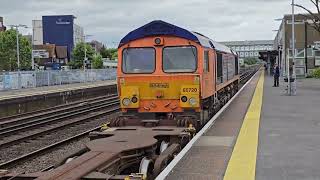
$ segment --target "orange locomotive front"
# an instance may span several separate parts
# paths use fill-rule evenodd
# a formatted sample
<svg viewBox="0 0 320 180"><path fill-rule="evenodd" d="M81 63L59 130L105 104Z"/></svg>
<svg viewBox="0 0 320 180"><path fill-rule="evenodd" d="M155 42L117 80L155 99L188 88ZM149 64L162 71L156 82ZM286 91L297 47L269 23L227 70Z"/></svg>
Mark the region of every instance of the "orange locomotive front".
<svg viewBox="0 0 320 180"><path fill-rule="evenodd" d="M201 127L221 104L221 100L230 97L238 83L239 77L236 73L238 64L236 57L227 47L214 42L200 34L191 32L163 21L154 21L131 32L121 40L118 50L118 55L119 59L117 72L118 76L118 88L122 112L127 115L131 115L138 116L142 119L157 120L169 120L186 119L191 121L180 121L180 126L184 126L191 122L194 126ZM222 50L229 50L229 52L218 52L214 45L222 47ZM233 71L221 72L228 67L233 67ZM221 62L217 63L220 56Z"/></svg>

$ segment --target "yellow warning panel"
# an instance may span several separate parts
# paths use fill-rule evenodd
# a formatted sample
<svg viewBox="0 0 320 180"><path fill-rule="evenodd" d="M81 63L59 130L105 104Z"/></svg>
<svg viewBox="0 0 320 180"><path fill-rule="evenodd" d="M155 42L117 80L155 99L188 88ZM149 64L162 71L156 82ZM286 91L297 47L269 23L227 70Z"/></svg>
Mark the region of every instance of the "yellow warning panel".
<svg viewBox="0 0 320 180"><path fill-rule="evenodd" d="M253 98L247 112L244 120L239 134L234 148L225 173L224 180L254 180L255 178L256 163L258 143L259 128L259 124L262 104L263 96L264 72L262 72L259 79L257 86L255 90Z"/></svg>

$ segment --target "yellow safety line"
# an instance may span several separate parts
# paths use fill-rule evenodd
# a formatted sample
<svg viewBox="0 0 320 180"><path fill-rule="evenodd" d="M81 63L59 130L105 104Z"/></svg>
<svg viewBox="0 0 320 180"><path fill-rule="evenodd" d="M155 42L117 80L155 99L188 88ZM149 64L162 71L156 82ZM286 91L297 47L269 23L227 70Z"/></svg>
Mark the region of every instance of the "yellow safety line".
<svg viewBox="0 0 320 180"><path fill-rule="evenodd" d="M244 120L239 134L234 148L225 173L224 180L255 180L256 161L258 144L259 126L260 117L262 104L263 94L264 76L264 72L262 72L259 79L257 86L255 90L254 95Z"/></svg>

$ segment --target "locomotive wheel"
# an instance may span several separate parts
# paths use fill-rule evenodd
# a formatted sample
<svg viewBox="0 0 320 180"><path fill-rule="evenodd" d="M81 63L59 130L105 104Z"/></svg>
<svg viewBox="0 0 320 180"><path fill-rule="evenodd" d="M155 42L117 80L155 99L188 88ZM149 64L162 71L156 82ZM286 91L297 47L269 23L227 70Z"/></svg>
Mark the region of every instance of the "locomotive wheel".
<svg viewBox="0 0 320 180"><path fill-rule="evenodd" d="M152 176L153 162L152 160L146 157L145 157L141 160L139 170L139 173L144 174L142 175L146 178L144 179L148 179Z"/></svg>
<svg viewBox="0 0 320 180"><path fill-rule="evenodd" d="M156 176L161 173L161 172L169 163L173 158L175 154L179 152L181 148L182 147L178 144L171 144L169 147L156 158L153 171L153 175Z"/></svg>
<svg viewBox="0 0 320 180"><path fill-rule="evenodd" d="M160 147L160 154L168 148L169 144L168 142L162 141Z"/></svg>
<svg viewBox="0 0 320 180"><path fill-rule="evenodd" d="M170 155L168 154L166 155L162 155L161 157L161 155L156 159L153 171L153 173L155 176L159 175L162 171L168 164L170 161L169 162L170 158Z"/></svg>

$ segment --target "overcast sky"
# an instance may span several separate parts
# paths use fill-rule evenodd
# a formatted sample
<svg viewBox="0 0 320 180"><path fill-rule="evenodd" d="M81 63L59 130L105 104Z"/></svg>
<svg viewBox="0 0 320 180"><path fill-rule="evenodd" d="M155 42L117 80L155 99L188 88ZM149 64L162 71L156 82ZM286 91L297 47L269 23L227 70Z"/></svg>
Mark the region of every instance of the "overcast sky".
<svg viewBox="0 0 320 180"><path fill-rule="evenodd" d="M281 17L285 14L291 13L291 0L0 0L0 16L4 16L5 25L14 24L25 24L31 27L32 19L41 19L41 15L56 15L71 14L77 16L76 23L84 27L85 33L92 35L91 39L95 39L101 41L109 46L116 46L122 37L135 28L137 28L153 20L163 20L173 24L181 26L190 30L199 32L217 41L250 40L265 40L274 39L276 32L271 31L278 28L280 23L273 20ZM302 4L309 8L313 7L309 0L295 0L297 4ZM22 31L24 33L32 33L31 29Z"/></svg>

